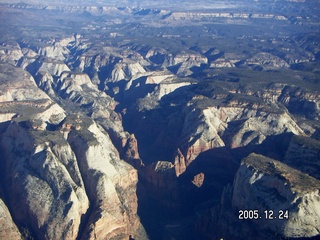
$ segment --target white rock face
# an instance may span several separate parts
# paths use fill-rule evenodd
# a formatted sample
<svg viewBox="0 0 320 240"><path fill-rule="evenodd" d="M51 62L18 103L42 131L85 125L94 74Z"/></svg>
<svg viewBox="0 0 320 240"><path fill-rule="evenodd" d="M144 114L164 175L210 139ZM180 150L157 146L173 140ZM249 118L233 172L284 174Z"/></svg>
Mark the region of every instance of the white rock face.
<svg viewBox="0 0 320 240"><path fill-rule="evenodd" d="M85 130L86 137L92 140L84 140L84 134L77 135L76 132L70 132L68 139L72 145L80 165L80 169L83 175L84 182L93 206L93 212L89 220L83 239L91 238L98 239L109 239L112 237L119 237L124 234L128 236L135 233L140 224L139 220L136 214L137 210L137 200L135 192L136 183L138 179L136 170L125 162L120 160L118 153L108 136L104 133L94 123ZM126 207L129 211L123 211Z"/></svg>
<svg viewBox="0 0 320 240"><path fill-rule="evenodd" d="M232 207L244 210L254 209L259 210L262 219L257 219L255 223L257 227L263 230L267 229L285 237L291 237L295 238L302 237L310 237L318 235L320 232L319 226L320 220L320 200L319 193L320 181L313 178L278 161L260 155L252 154L243 161L237 173L234 181L232 197ZM272 210L276 219L272 220L265 220L264 210ZM288 211L288 218L284 219L279 219L279 210Z"/></svg>
<svg viewBox="0 0 320 240"><path fill-rule="evenodd" d="M4 159L8 160L5 171L5 177L8 183L9 193L8 197L13 215L18 224L32 230L36 236L42 239L76 239L79 232L79 227L85 213L88 221L83 223L81 239L109 239L113 237L120 239L127 239L129 235L145 238L141 233L137 234L138 228L143 229L137 214L137 206L136 185L138 180L137 171L125 162L119 159L119 155L107 134L92 121L88 127L85 122L79 121L80 130L64 130L66 137L59 131L40 131L27 129L15 122L11 123L1 138L1 149L4 149ZM92 210L88 211L90 204Z"/></svg>
<svg viewBox="0 0 320 240"><path fill-rule="evenodd" d="M74 239L78 238L87 239L93 238L108 239L115 237L119 239L128 239L129 235L137 235L144 240L143 228L137 215L137 205L136 186L138 179L136 170L125 162L119 159L119 154L107 134L102 130L91 120L89 124L78 116L70 122L68 115L60 133L58 128L66 116L64 110L57 104L51 100L49 96L38 88L30 74L13 66L1 63L1 108L0 117L2 122L12 120L6 129L1 129L0 144L3 156L6 162L5 177L8 184L8 200L13 217L18 225L30 230L38 239ZM84 97L93 96L102 99L99 106L105 105L103 110L114 124L119 124L119 117L115 112L105 110L112 101L104 94L99 92L97 88L86 74L80 74L69 72L61 73L63 79L60 85L67 91L73 88L79 88L78 96L82 97L81 93L86 93ZM49 71L41 71L36 77L39 85L54 92L55 81ZM84 234L78 237L79 232Z"/></svg>
<svg viewBox="0 0 320 240"><path fill-rule="evenodd" d="M17 68L11 65L5 64L0 64L1 76L2 77L0 83L1 84L0 99L1 102L18 101L34 100L43 99L49 99L49 97L42 91L38 89L34 79L29 73L20 68Z"/></svg>
<svg viewBox="0 0 320 240"><path fill-rule="evenodd" d="M168 80L168 81L160 83L159 86L157 86L155 90L155 94L159 100L164 96L174 91L179 88L184 87L182 86L187 86L193 84L190 82L177 82Z"/></svg>
<svg viewBox="0 0 320 240"><path fill-rule="evenodd" d="M174 56L173 60L172 65L175 65L179 63L188 62L192 62L197 65L200 65L202 63L206 63L208 62L207 58L198 53L194 53L182 52Z"/></svg>
<svg viewBox="0 0 320 240"><path fill-rule="evenodd" d="M174 12L168 16L165 20L165 22L169 22L171 23L177 21L187 21L194 20L192 21L206 19L208 20L216 18L231 18L229 19L236 18L240 18L246 19L250 17L251 18L261 18L272 19L283 20L287 20L287 18L281 15L267 14L259 13L255 13L250 15L245 13L241 13L221 12Z"/></svg>
<svg viewBox="0 0 320 240"><path fill-rule="evenodd" d="M36 119L40 119L44 122L49 122L49 123L57 125L58 124L66 117L65 112L58 104L54 103L52 103L40 113L35 114L34 117Z"/></svg>
<svg viewBox="0 0 320 240"><path fill-rule="evenodd" d="M235 64L227 59L223 58L218 58L220 59L216 59L216 60L211 62L210 65L210 67L214 68L215 66L216 68L223 67L235 67Z"/></svg>
<svg viewBox="0 0 320 240"><path fill-rule="evenodd" d="M30 58L34 58L38 56L38 54L34 51L28 48L22 48L22 52L24 55L24 57Z"/></svg>
<svg viewBox="0 0 320 240"><path fill-rule="evenodd" d="M86 151L86 155L82 156L87 159L88 169L98 169L108 176L108 177L112 179L117 177L117 172L114 166L109 162L114 158L118 158L119 156L117 151L113 145L110 139L107 135L103 134L98 128L96 124L92 124L87 130L93 135L93 139L96 139L97 143L90 145Z"/></svg>
<svg viewBox="0 0 320 240"><path fill-rule="evenodd" d="M55 42L47 46L39 48L37 52L39 54L37 55L42 55L47 57L62 61L70 54L70 52L67 47L68 43L74 40L74 38L70 37L72 38L67 38L63 39L59 42Z"/></svg>
<svg viewBox="0 0 320 240"><path fill-rule="evenodd" d="M16 68L12 66L1 63L0 67L2 71L2 78L0 96L0 100L1 102L4 120L10 120L7 118L18 115L24 119L36 119L54 124L60 123L65 117L65 111L58 105L51 100L47 94L38 88L32 76L28 73L20 68Z"/></svg>
<svg viewBox="0 0 320 240"><path fill-rule="evenodd" d="M69 78L73 79L73 80L76 84L80 86L85 84L86 85L91 88L96 89L96 86L92 84L92 83L88 75L84 73L65 72L64 72L60 77L60 81L63 81L64 78Z"/></svg>
<svg viewBox="0 0 320 240"><path fill-rule="evenodd" d="M292 132L297 135L304 135L304 133L296 123L292 119L287 113L278 114L272 113L257 113L256 111L255 116L253 116L247 120L242 124L242 128L234 135L231 141L231 147L245 146L252 141L256 141L257 143L261 143L266 137L274 134L279 134L285 132ZM252 135L247 136L251 131Z"/></svg>
<svg viewBox="0 0 320 240"><path fill-rule="evenodd" d="M87 74L83 73L67 72L63 72L60 77L55 81L46 73L41 77L39 76L40 80L38 82L39 86L43 87L48 93L53 92L53 97L56 93L64 99L68 99L70 100L79 106L85 106L87 109L90 105L90 116L95 119L100 118L116 118L119 116L113 112L116 105L116 102L104 92L99 90L97 86L93 84L91 80Z"/></svg>
<svg viewBox="0 0 320 240"><path fill-rule="evenodd" d="M159 84L163 81L168 78L173 78L174 76L173 74L169 74L166 72L156 72L148 76L146 80L146 84Z"/></svg>
<svg viewBox="0 0 320 240"><path fill-rule="evenodd" d="M0 197L0 226L1 224L0 233L0 239L12 239L17 240L22 239L21 236L20 232L19 232L17 227L13 221L9 211L7 207Z"/></svg>
<svg viewBox="0 0 320 240"><path fill-rule="evenodd" d="M48 72L50 75L55 76L60 76L64 71L70 72L70 70L68 66L65 63L56 61L44 61L46 62L42 62L38 70L38 72Z"/></svg>
<svg viewBox="0 0 320 240"><path fill-rule="evenodd" d="M289 114L285 112L279 113L266 112L256 109L248 109L237 102L237 105L230 104L230 106L218 107L208 107L202 110L198 109L188 110L184 122L179 141L179 147L185 157L188 166L201 152L217 147L228 146L232 148L242 147L251 144L260 144L269 136L286 132L291 132L297 135L304 135L304 132L300 128L293 120ZM236 127L232 126L236 123ZM231 128L232 133L229 132Z"/></svg>
<svg viewBox="0 0 320 240"><path fill-rule="evenodd" d="M145 89L149 87L147 86L154 85L154 86L159 85L162 81L170 82L176 77L168 71L156 71L154 72L150 72L138 73L129 80L126 84L124 89L125 91L129 90L133 90L133 88L144 90L141 89ZM127 94L126 92L124 93Z"/></svg>
<svg viewBox="0 0 320 240"><path fill-rule="evenodd" d="M173 55L169 53L165 55L164 56L164 60L162 64L163 66L176 68L175 73L180 76L188 76L192 74L193 73L190 69L193 67L199 67L203 64L207 64L208 63L208 59L204 56L203 57L200 53L194 52L187 52L183 51L179 53L174 55Z"/></svg>
<svg viewBox="0 0 320 240"><path fill-rule="evenodd" d="M23 54L21 49L18 43L14 42L9 42L11 43L4 43L0 45L0 62L6 62L11 64L16 65L19 60L23 57Z"/></svg>
<svg viewBox="0 0 320 240"><path fill-rule="evenodd" d="M15 113L3 113L1 114L0 115L0 123L3 122L10 121L12 118L13 117L17 114Z"/></svg>
<svg viewBox="0 0 320 240"><path fill-rule="evenodd" d="M69 37L63 38L57 41L58 44L63 47L67 47L71 42L75 41L77 37L80 37L78 36L71 36Z"/></svg>
<svg viewBox="0 0 320 240"><path fill-rule="evenodd" d="M144 68L141 66L139 62L132 62L127 60L119 63L115 65L114 69L112 70L111 77L111 81L116 82L122 80L128 80L138 74L144 73L146 72Z"/></svg>
<svg viewBox="0 0 320 240"><path fill-rule="evenodd" d="M181 139L180 141L182 146L181 149L185 155L186 161L187 166L202 152L212 148L225 146L224 142L220 137L224 131L227 126L226 122L220 119L220 115L219 111L215 108L204 109L201 113L200 111L195 109L188 113L186 116L183 128L182 129Z"/></svg>
<svg viewBox="0 0 320 240"><path fill-rule="evenodd" d="M99 91L96 86L92 83L88 75L87 74L79 73L68 72L63 72L58 80L57 85L60 87L56 89L58 92L63 92L63 94L61 93L61 94L64 98L68 98L72 100L77 99L78 99L83 95L87 95L93 92L96 92L96 97L99 92ZM87 91L87 89L89 89L92 91Z"/></svg>
<svg viewBox="0 0 320 240"><path fill-rule="evenodd" d="M320 101L318 92L312 93L304 90L298 87L292 86L287 86L283 88L282 93L279 97L278 101L279 101L284 104L287 108L296 113L300 113L304 115L306 118L314 120L318 120L320 117Z"/></svg>
<svg viewBox="0 0 320 240"><path fill-rule="evenodd" d="M89 202L80 176L75 157L68 143L63 140L62 135L58 136L51 135L42 137L41 132L33 133L37 135L31 135L17 124L12 123L2 137L1 146L5 153L5 159L8 160L5 172L11 190L9 196L12 213L16 220L21 224L32 228L41 239L75 239L79 228L81 217L87 210L89 206Z"/></svg>
<svg viewBox="0 0 320 240"><path fill-rule="evenodd" d="M245 63L245 64L250 65L254 65L261 66L266 69L274 69L284 67L289 67L289 65L287 62L280 58L269 53L263 52L257 54L251 58L246 60Z"/></svg>
<svg viewBox="0 0 320 240"><path fill-rule="evenodd" d="M44 91L49 95L52 95L52 97L55 93L53 89L53 85L54 81L53 77L47 72L38 72L35 78L36 78L37 83L38 87Z"/></svg>

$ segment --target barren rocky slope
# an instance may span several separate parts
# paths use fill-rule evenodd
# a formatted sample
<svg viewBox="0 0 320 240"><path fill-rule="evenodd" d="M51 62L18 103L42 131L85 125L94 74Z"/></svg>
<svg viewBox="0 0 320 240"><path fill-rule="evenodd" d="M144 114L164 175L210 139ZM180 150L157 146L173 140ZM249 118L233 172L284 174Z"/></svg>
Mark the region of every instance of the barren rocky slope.
<svg viewBox="0 0 320 240"><path fill-rule="evenodd" d="M7 64L1 64L2 103L1 114L1 144L3 171L2 179L6 183L4 189L6 200L12 216L25 237L35 237L41 239L113 239L128 239L129 235L144 239L145 235L137 214L137 207L136 186L138 178L136 169L119 159L119 153L113 145L107 133L93 121L81 114L67 116L64 110L37 87L35 80L25 71ZM2 231L3 236L9 236L15 232L14 224L9 225ZM8 211L4 205L4 218L11 220ZM11 227L12 233L7 233Z"/></svg>
<svg viewBox="0 0 320 240"><path fill-rule="evenodd" d="M319 22L313 2L293 2L279 1L270 5L265 1L256 1L256 6L248 9L246 3L229 2L231 4L212 3L216 8L175 11L175 7L163 9L84 5L1 4L0 81L0 196L1 218L6 223L0 229L0 237L15 239L238 239L250 239L257 236L261 239L319 237L319 123L320 111L319 64ZM258 210L264 218L264 211L288 211L288 218L274 220L266 219L238 219L240 210ZM148 0L148 5L157 4Z"/></svg>
<svg viewBox="0 0 320 240"><path fill-rule="evenodd" d="M7 207L1 199L0 200L0 214L1 224L0 237L3 239L21 239L21 235L17 227L13 221L10 213Z"/></svg>

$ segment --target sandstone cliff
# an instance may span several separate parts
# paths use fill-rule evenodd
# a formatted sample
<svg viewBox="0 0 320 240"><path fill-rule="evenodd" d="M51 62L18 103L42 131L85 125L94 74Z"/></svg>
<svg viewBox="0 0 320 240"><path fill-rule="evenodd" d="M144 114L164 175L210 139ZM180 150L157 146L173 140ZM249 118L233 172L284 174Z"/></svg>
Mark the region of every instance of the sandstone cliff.
<svg viewBox="0 0 320 240"><path fill-rule="evenodd" d="M69 146L64 147L65 143L62 136L42 136L42 133L30 132L13 122L8 128L6 132L2 137L1 147L4 149L6 162L5 178L8 183L7 189L13 216L19 225L31 229L39 237L52 239L59 238L65 239L69 238L72 239L76 238L82 215L87 211L89 204L82 181L79 175L74 155ZM54 150L58 151L58 156Z"/></svg>
<svg viewBox="0 0 320 240"><path fill-rule="evenodd" d="M107 238L128 239L130 235L142 239L147 237L137 215L137 198L136 193L137 171L119 158L119 154L110 139L107 133L88 117L67 115L65 111L46 94L38 88L33 78L25 71L8 64L1 64L2 73L1 86L1 122L5 123L6 127L1 129L0 144L3 155L0 163L4 167L2 179L6 183L4 191L7 198L9 212L2 203L4 217L8 222L0 233L4 236L11 236L18 239L20 235L14 224L10 222L10 214L24 237L32 237L44 239L73 239L82 238L103 239ZM86 75L69 73L69 77L80 86L88 85L94 91L98 91ZM129 152L136 147L133 135L126 145ZM139 158L138 154L132 154L131 158Z"/></svg>
<svg viewBox="0 0 320 240"><path fill-rule="evenodd" d="M111 140L99 130L97 126L94 124L85 129L81 130L82 131L79 135L75 132L71 131L69 135L68 140L73 148L79 162L79 167L83 177L87 190L88 196L91 202L92 214L90 215L86 231L84 232L83 239L89 238L92 239L108 239L115 238L124 239L131 235L135 235L140 225L139 219L137 217L137 198L135 192L135 188L137 181L137 171L124 162L120 160L117 151L112 144Z"/></svg>
<svg viewBox="0 0 320 240"><path fill-rule="evenodd" d="M254 107L249 110L245 107L246 103L238 101L232 101L226 106L199 108L186 108L186 114L179 141L179 146L186 161L187 166L202 152L213 148L227 146L234 148L242 147L251 144L261 144L268 136L288 132L292 132L297 135L304 135L303 131L294 121L288 113L276 110L277 106L275 104L273 110L263 109L263 105Z"/></svg>
<svg viewBox="0 0 320 240"><path fill-rule="evenodd" d="M0 48L0 61L2 62L6 62L14 65L18 63L18 62L23 56L22 50L21 49L18 43L14 42L6 42L8 43L3 43Z"/></svg>
<svg viewBox="0 0 320 240"><path fill-rule="evenodd" d="M4 202L0 198L0 222L1 226L0 233L0 238L3 239L22 239L21 236L21 235L17 227L13 221L10 213L7 207Z"/></svg>

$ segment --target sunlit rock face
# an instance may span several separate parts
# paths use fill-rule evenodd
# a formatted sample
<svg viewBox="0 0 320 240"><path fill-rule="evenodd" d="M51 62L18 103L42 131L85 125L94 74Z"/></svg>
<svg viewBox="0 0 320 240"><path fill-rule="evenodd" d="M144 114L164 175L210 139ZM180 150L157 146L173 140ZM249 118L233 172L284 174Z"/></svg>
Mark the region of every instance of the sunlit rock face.
<svg viewBox="0 0 320 240"><path fill-rule="evenodd" d="M35 82L33 77L26 71L22 70L21 68L17 68L8 64L2 63L0 64L2 76L1 81L1 93L0 98L2 102L23 101L45 99L49 99L47 95L43 91L39 90Z"/></svg>
<svg viewBox="0 0 320 240"><path fill-rule="evenodd" d="M0 199L0 219L1 226L0 235L1 239L22 239L21 236L21 235L16 225L13 221L10 213L7 207L4 202Z"/></svg>
<svg viewBox="0 0 320 240"><path fill-rule="evenodd" d="M3 43L0 48L0 61L3 62L9 63L15 65L17 64L19 60L23 57L23 52L18 43L14 42L6 42L8 43Z"/></svg>
<svg viewBox="0 0 320 240"><path fill-rule="evenodd" d="M6 179L10 184L8 189L9 193L10 206L13 216L20 225L27 224L23 227L31 228L40 238L68 238L72 239L76 238L80 222L81 216L87 211L89 204L79 172L74 155L67 143L63 141L62 136L57 136L57 141L53 140L42 143L36 136L32 136L32 133L18 125L17 123L13 123L2 137L1 146L5 153L6 165L5 175Z"/></svg>
<svg viewBox="0 0 320 240"><path fill-rule="evenodd" d="M228 146L232 148L237 148L252 144L260 144L269 136L288 132L292 132L297 135L305 135L302 130L286 112L266 111L261 111L258 106L257 109L252 109L248 110L242 102L234 102L226 107L209 107L203 110L195 109L187 112L179 141L181 152L185 158L187 167L200 153L213 148ZM234 126L235 122L238 125Z"/></svg>
<svg viewBox="0 0 320 240"><path fill-rule="evenodd" d="M262 212L266 209L272 209L278 219L271 222L273 223L266 222L260 225L260 228L267 228L286 237L311 237L319 234L318 223L320 219L319 198L319 190L320 182L310 176L277 161L259 155L251 154L248 158L244 159L239 169L235 179L232 200L232 206L238 209L256 209ZM281 210L287 211L290 216L283 220L279 214Z"/></svg>
<svg viewBox="0 0 320 240"><path fill-rule="evenodd" d="M92 139L88 142L74 132L70 132L68 139L73 147L76 155L80 163L80 168L83 174L83 178L88 190L88 195L92 203L92 214L89 219L87 230L83 238L90 237L94 237L98 239L103 238L108 238L117 237L125 239L127 235L135 233L140 226L140 222L136 215L137 207L137 200L135 191L137 180L137 172L130 166L126 163L120 160L117 151L112 144L110 139L99 130L94 123L88 129L87 133ZM127 205L127 211L123 211Z"/></svg>
<svg viewBox="0 0 320 240"><path fill-rule="evenodd" d="M104 134L93 124L88 132L78 133L73 129L69 134L68 141L65 140L60 132L54 133L46 133L25 129L14 122L2 137L1 146L5 153L4 158L10 162L6 163L5 178L9 184L9 198L13 216L20 226L32 229L36 236L43 238L75 239L80 231L79 227L83 216L87 216L88 221L83 238L95 235L98 239L116 237L123 239L136 234L141 225L137 216L137 201L136 194L137 172L130 166L118 158L118 154L108 137Z"/></svg>
<svg viewBox="0 0 320 240"><path fill-rule="evenodd" d="M83 238L109 239L113 237L120 239L128 239L129 235L145 238L145 234L137 214L137 206L136 185L138 180L137 171L119 158L119 154L105 131L89 118L81 115L70 116L44 92L38 88L35 81L26 71L7 64L1 64L2 73L1 86L2 111L1 116L1 122L8 124L6 128L1 130L1 146L2 154L1 163L4 167L2 179L7 183L4 190L9 204L10 213L3 202L1 202L3 216L7 223L1 232L1 236L12 237L18 239L20 234L11 219L11 215L24 236L28 235L43 239L77 239L81 233ZM97 91L86 74L70 74L65 76L70 78L79 86L87 85ZM130 151L137 151L133 136L129 137L127 149L129 155L128 158L139 159L138 151L130 156ZM52 80L51 75L45 75L43 81Z"/></svg>

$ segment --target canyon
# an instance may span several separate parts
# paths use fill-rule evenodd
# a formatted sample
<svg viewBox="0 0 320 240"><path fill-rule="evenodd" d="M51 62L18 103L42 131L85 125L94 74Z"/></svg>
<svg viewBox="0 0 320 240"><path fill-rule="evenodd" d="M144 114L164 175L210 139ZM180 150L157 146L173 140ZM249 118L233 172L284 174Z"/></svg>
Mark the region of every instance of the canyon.
<svg viewBox="0 0 320 240"><path fill-rule="evenodd" d="M0 238L23 239L243 239L298 239L319 237L320 143L319 27L318 4L314 1L255 1L244 0L211 2L206 5L183 1L181 8L170 2L162 7L155 1L83 3L37 2L20 3L0 1L0 52ZM238 216L241 211L259 211L258 219L249 215L242 219Z"/></svg>

